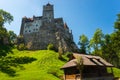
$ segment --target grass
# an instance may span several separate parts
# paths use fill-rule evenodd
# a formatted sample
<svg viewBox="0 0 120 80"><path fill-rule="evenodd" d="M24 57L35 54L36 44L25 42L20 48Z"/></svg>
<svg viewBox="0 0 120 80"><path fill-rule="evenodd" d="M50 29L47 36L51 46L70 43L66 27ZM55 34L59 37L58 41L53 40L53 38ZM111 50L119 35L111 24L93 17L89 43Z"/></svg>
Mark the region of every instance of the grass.
<svg viewBox="0 0 120 80"><path fill-rule="evenodd" d="M8 58L9 56L17 58L17 57L21 58L19 57L29 57L30 59L33 58L37 60L34 60L31 62L23 64L20 64L21 67L10 67L15 70L16 74L15 76L11 76L5 73L1 72L1 69L0 72L0 80L61 80L60 78L62 77L63 73L63 71L59 69L66 63L66 61L62 61L58 59L58 53L53 51L47 50L30 51L24 50L25 51L20 51L15 48L9 50L12 52L8 54L7 55ZM115 77L120 77L120 69L114 68L113 69L113 70ZM64 59L66 59L67 61L67 59L64 55ZM107 70L110 71L110 69Z"/></svg>
<svg viewBox="0 0 120 80"><path fill-rule="evenodd" d="M65 64L65 61L62 61L58 59L58 53L54 52L55 51L46 50L30 51L25 51L27 50L21 51L16 50L18 49L13 49L11 54L6 55L8 56L17 57L32 57L36 59L36 60L30 63L24 64L20 64L22 67L23 68L19 68L13 67L16 72L16 76L12 76L12 77L6 74L7 73L0 72L0 80L62 80L59 78L63 75L63 71L59 69Z"/></svg>
<svg viewBox="0 0 120 80"><path fill-rule="evenodd" d="M120 79L120 69L113 67L112 70L111 69L111 68L106 69L108 70L108 73L112 73L112 71L113 70L114 77L119 77Z"/></svg>
<svg viewBox="0 0 120 80"><path fill-rule="evenodd" d="M113 72L115 77L119 77L120 79L120 69L116 68L113 68Z"/></svg>

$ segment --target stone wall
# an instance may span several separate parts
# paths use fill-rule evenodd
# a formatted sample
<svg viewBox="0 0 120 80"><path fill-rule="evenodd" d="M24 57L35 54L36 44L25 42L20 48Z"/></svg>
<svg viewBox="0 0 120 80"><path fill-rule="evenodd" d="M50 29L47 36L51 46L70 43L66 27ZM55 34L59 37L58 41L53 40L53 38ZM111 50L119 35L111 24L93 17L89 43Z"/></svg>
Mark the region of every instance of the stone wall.
<svg viewBox="0 0 120 80"><path fill-rule="evenodd" d="M78 49L73 40L73 38L72 34L63 30L61 30L56 27L55 26L52 30L52 26L48 27L45 27L40 29L39 32L36 32L28 34L24 34L24 38L26 45L26 46L30 46L27 48L32 50L43 49L47 49L47 47L50 43L53 44L56 49L58 49L58 47L61 47L63 50L63 52L72 51L74 51Z"/></svg>
<svg viewBox="0 0 120 80"><path fill-rule="evenodd" d="M22 19L21 29L20 31L20 35L22 35L24 39L24 42L28 49L30 50L47 49L47 47L49 44L53 44L56 49L60 49L64 52L70 51L75 52L79 51L78 50L77 46L76 45L73 40L73 36L71 31L69 29L66 23L64 23L63 18L54 18L54 14L53 5L52 5L48 3L48 4L43 6L43 16L39 16L37 17L33 16L33 18L29 18L25 17ZM37 31L34 31L34 29L36 30L37 28Z"/></svg>

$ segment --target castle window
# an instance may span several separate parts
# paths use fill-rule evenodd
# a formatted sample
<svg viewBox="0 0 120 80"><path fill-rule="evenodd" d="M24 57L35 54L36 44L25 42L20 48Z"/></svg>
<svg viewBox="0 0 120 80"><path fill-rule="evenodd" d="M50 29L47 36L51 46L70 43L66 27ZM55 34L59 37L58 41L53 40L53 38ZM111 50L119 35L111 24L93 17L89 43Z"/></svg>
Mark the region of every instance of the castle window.
<svg viewBox="0 0 120 80"><path fill-rule="evenodd" d="M31 32L31 30L28 31Z"/></svg>
<svg viewBox="0 0 120 80"><path fill-rule="evenodd" d="M39 24L36 24L36 28L38 25Z"/></svg>
<svg viewBox="0 0 120 80"><path fill-rule="evenodd" d="M28 30L24 31L27 32L27 31Z"/></svg>
<svg viewBox="0 0 120 80"><path fill-rule="evenodd" d="M38 29L35 30L38 31Z"/></svg>
<svg viewBox="0 0 120 80"><path fill-rule="evenodd" d="M27 27L28 26L25 26L25 30Z"/></svg>

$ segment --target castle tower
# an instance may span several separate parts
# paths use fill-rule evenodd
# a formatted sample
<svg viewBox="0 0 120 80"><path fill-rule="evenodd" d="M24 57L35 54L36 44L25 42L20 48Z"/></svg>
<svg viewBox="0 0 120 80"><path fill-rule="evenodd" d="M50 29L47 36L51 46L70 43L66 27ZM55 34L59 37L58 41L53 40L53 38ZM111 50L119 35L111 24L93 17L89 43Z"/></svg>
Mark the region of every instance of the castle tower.
<svg viewBox="0 0 120 80"><path fill-rule="evenodd" d="M21 26L20 35L22 35L24 40L24 43L27 49L32 50L38 50L47 49L47 47L49 44L53 44L56 50L63 50L63 52L71 51L73 52L79 49L77 47L73 40L73 36L71 32L70 34L69 28L66 23L64 24L63 18L54 18L54 6L49 3L47 3L47 4L43 6L43 11L42 16L33 16L33 18L28 18L26 17L22 18L22 22Z"/></svg>
<svg viewBox="0 0 120 80"><path fill-rule="evenodd" d="M54 21L54 12L53 5L52 5L49 3L43 6L43 17L44 21L50 23Z"/></svg>

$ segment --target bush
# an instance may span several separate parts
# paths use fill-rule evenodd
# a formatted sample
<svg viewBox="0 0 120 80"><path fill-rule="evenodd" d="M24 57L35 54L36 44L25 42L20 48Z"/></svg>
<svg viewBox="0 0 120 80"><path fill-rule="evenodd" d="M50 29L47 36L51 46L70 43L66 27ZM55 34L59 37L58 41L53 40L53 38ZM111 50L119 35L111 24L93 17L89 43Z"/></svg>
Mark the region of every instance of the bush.
<svg viewBox="0 0 120 80"><path fill-rule="evenodd" d="M55 48L53 44L49 44L47 47L47 50L55 50Z"/></svg>
<svg viewBox="0 0 120 80"><path fill-rule="evenodd" d="M27 49L30 49L32 45L32 42L28 42L26 46Z"/></svg>
<svg viewBox="0 0 120 80"><path fill-rule="evenodd" d="M36 60L36 58L24 56L25 57L18 57L13 60L14 63L22 64L31 63L31 62Z"/></svg>
<svg viewBox="0 0 120 80"><path fill-rule="evenodd" d="M17 48L19 50L24 50L25 49L25 45L26 44L22 43L18 45Z"/></svg>
<svg viewBox="0 0 120 80"><path fill-rule="evenodd" d="M67 52L65 53L66 57L71 58L73 56L72 52Z"/></svg>
<svg viewBox="0 0 120 80"><path fill-rule="evenodd" d="M59 78L60 76L59 72L60 74L59 69L59 68L55 66L51 66L53 67L49 68L47 73L50 74L51 74Z"/></svg>

